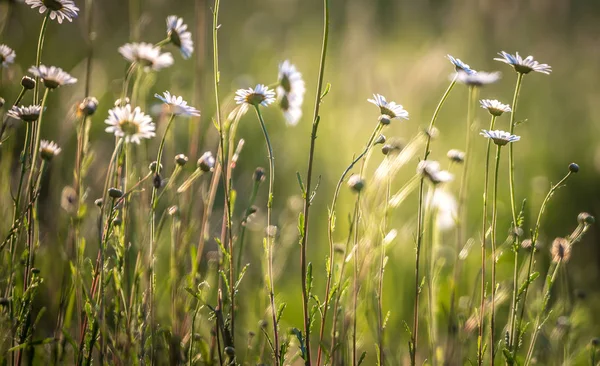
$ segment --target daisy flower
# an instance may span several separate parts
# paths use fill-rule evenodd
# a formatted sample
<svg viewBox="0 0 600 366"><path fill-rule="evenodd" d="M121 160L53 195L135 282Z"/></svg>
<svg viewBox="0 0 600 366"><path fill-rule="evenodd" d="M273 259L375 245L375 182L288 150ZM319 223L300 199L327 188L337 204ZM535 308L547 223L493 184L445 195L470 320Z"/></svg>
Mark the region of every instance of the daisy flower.
<svg viewBox="0 0 600 366"><path fill-rule="evenodd" d="M16 55L16 53L9 47L1 43L0 48L0 66L3 67L7 67L14 62Z"/></svg>
<svg viewBox="0 0 600 366"><path fill-rule="evenodd" d="M211 151L206 151L208 152L204 152L202 156L198 159L197 164L197 168L204 172L210 172L214 168L216 161Z"/></svg>
<svg viewBox="0 0 600 366"><path fill-rule="evenodd" d="M545 64L541 64L533 59L533 56L529 56L524 59L520 56L518 52L514 55L509 54L503 51L499 55L503 57L499 58L494 58L494 60L502 62L512 66L518 73L527 74L533 71L545 74L550 74L552 70L550 65Z"/></svg>
<svg viewBox="0 0 600 366"><path fill-rule="evenodd" d="M447 156L450 160L451 161L457 163L463 163L465 159L466 155L464 151L459 150L455 149L452 149L447 152Z"/></svg>
<svg viewBox="0 0 600 366"><path fill-rule="evenodd" d="M436 225L440 230L445 231L451 229L456 225L458 212L458 205L454 196L447 192L441 189L436 189L428 196L427 203L435 212Z"/></svg>
<svg viewBox="0 0 600 366"><path fill-rule="evenodd" d="M184 59L189 59L193 53L194 47L192 39L191 34L187 29L187 25L183 23L183 19L174 15L172 15L167 17L166 21L167 27L167 34L171 43L177 47L180 51Z"/></svg>
<svg viewBox="0 0 600 366"><path fill-rule="evenodd" d="M176 115L191 116L200 116L200 111L193 107L187 105L187 102L183 100L181 96L171 95L169 91L165 91L162 96L158 94L154 96L169 106L168 107L171 113Z"/></svg>
<svg viewBox="0 0 600 366"><path fill-rule="evenodd" d="M480 134L482 136L492 139L495 144L499 146L503 146L511 142L515 142L520 140L520 136L512 135L508 132L499 130L494 130L490 131L486 130L482 130Z"/></svg>
<svg viewBox="0 0 600 366"><path fill-rule="evenodd" d="M44 160L48 161L52 160L53 157L59 154L62 150L56 143L52 141L42 140L40 143L40 147L39 151L41 156Z"/></svg>
<svg viewBox="0 0 600 366"><path fill-rule="evenodd" d="M427 178L435 185L448 182L453 180L454 176L450 172L443 170L441 170L439 162L435 161L427 160L423 160L418 163L417 169L417 173L422 175Z"/></svg>
<svg viewBox="0 0 600 366"><path fill-rule="evenodd" d="M167 52L165 53L161 53L161 49L151 44L141 42L143 43L128 43L118 48L119 53L127 60L133 63L136 62L142 65L145 71L153 70L156 71L171 66L174 62L171 53Z"/></svg>
<svg viewBox="0 0 600 366"><path fill-rule="evenodd" d="M113 133L117 137L124 137L126 143L133 142L139 144L142 139L148 139L155 136L155 126L150 116L144 114L139 107L132 109L131 105L128 104L122 107L118 106L110 110L109 111L109 116L104 122L109 125L105 130L106 132Z"/></svg>
<svg viewBox="0 0 600 366"><path fill-rule="evenodd" d="M480 100L481 107L488 110L488 112L494 116L500 116L505 112L511 112L511 110L510 106L502 103L497 100L493 100L485 99L484 100Z"/></svg>
<svg viewBox="0 0 600 366"><path fill-rule="evenodd" d="M280 106L284 112L285 119L289 125L296 125L301 117L302 116L302 112L301 108L303 103L305 91L306 91L305 84L301 73L297 71L296 67L287 60L286 60L279 65L279 68L277 94L281 101Z"/></svg>
<svg viewBox="0 0 600 366"><path fill-rule="evenodd" d="M367 101L379 107L381 115L380 122L388 125L391 119L400 118L408 120L409 114L403 107L402 105L397 104L393 101L387 102L385 97L379 94L373 94L374 99L368 99Z"/></svg>
<svg viewBox="0 0 600 366"><path fill-rule="evenodd" d="M73 77L68 73L64 71L60 68L53 66L48 67L44 65L40 65L39 67L31 66L28 71L35 76L41 78L45 86L49 89L54 89L60 86L65 85L75 84L77 81L77 79Z"/></svg>
<svg viewBox="0 0 600 366"><path fill-rule="evenodd" d="M452 56L448 54L446 57L448 58L450 62L454 65L457 72L461 71L466 73L469 74L475 73L475 71L474 70L470 68L470 66L459 59Z"/></svg>
<svg viewBox="0 0 600 366"><path fill-rule="evenodd" d="M45 13L46 11L50 11L50 19L54 20L55 18L61 25L64 19L69 20L67 21L72 22L72 19L77 17L79 9L72 0L25 0L26 4L30 5L32 9L39 8L39 13Z"/></svg>
<svg viewBox="0 0 600 366"><path fill-rule="evenodd" d="M464 71L459 71L452 75L451 79L455 79L460 83L470 86L480 87L497 82L501 76L501 72L479 72L473 71L472 73L462 72Z"/></svg>
<svg viewBox="0 0 600 366"><path fill-rule="evenodd" d="M7 112L8 116L15 119L19 119L25 122L33 122L38 119L41 112L41 106L37 105L26 106L17 107L19 106L14 106Z"/></svg>
<svg viewBox="0 0 600 366"><path fill-rule="evenodd" d="M262 84L258 84L254 89L250 88L246 89L240 89L236 91L235 100L237 104L246 104L254 106L262 105L262 106L266 107L271 104L275 101L275 92L266 86Z"/></svg>

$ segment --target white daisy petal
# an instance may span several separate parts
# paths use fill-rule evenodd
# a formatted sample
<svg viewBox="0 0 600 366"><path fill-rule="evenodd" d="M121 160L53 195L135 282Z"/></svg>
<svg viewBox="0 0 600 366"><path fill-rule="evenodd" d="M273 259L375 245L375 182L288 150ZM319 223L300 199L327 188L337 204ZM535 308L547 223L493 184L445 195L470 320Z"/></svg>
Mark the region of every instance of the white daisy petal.
<svg viewBox="0 0 600 366"><path fill-rule="evenodd" d="M520 136L510 134L509 132L498 130L494 130L490 131L486 130L482 130L480 134L482 136L492 139L495 144L499 146L503 146L509 143L518 141L520 140Z"/></svg>
<svg viewBox="0 0 600 366"><path fill-rule="evenodd" d="M191 106L188 106L186 101L180 96L171 95L169 91L165 91L162 96L158 94L154 96L169 106L168 107L171 113L176 115L189 116L200 116L200 111L195 108Z"/></svg>
<svg viewBox="0 0 600 366"><path fill-rule="evenodd" d="M7 67L11 64L13 64L16 57L16 53L9 47L3 44L0 44L0 66L3 67Z"/></svg>
<svg viewBox="0 0 600 366"><path fill-rule="evenodd" d="M172 44L178 47L184 59L189 59L194 51L194 46L191 33L187 29L187 25L183 23L183 19L173 15L167 17L166 21L167 27L167 34Z"/></svg>
<svg viewBox="0 0 600 366"><path fill-rule="evenodd" d="M65 85L69 85L77 83L77 79L73 77L68 73L64 71L60 68L54 66L50 66L40 65L39 67L31 66L28 71L35 76L40 78L43 82L46 87L50 89L54 89L60 86Z"/></svg>
<svg viewBox="0 0 600 366"><path fill-rule="evenodd" d="M148 139L155 136L155 126L150 116L144 114L139 107L132 109L131 105L128 104L124 106L117 106L109 111L109 116L104 122L109 126L104 130L107 132L112 133L117 137L124 137L126 143L132 142L139 144L142 138L144 139Z"/></svg>
<svg viewBox="0 0 600 366"><path fill-rule="evenodd" d="M502 62L512 66L518 73L527 74L533 71L545 74L550 74L552 71L552 67L546 64L541 64L537 61L534 60L533 56L529 56L524 59L520 56L518 52L514 55L509 54L503 51L498 54L502 57L498 58L494 58L494 60Z"/></svg>
<svg viewBox="0 0 600 366"><path fill-rule="evenodd" d="M502 103L497 100L493 100L485 99L484 100L480 100L481 107L488 110L490 114L494 115L495 116L499 116L506 112L511 112L511 110L510 106Z"/></svg>
<svg viewBox="0 0 600 366"><path fill-rule="evenodd" d="M460 83L470 86L474 86L479 87L494 83L498 81L501 76L501 72L475 72L470 73L459 71L451 76L451 80L455 78Z"/></svg>
<svg viewBox="0 0 600 366"><path fill-rule="evenodd" d="M394 102L387 102L385 97L379 94L373 94L374 99L368 99L367 101L379 107L381 114L389 117L389 119L394 119L399 118L407 120L409 119L409 113L404 109L402 105L397 104Z"/></svg>
<svg viewBox="0 0 600 366"><path fill-rule="evenodd" d="M237 104L246 104L254 106L261 105L265 107L271 104L275 101L275 92L266 86L262 84L258 84L254 89L250 88L246 89L240 89L236 91L236 95L234 98Z"/></svg>
<svg viewBox="0 0 600 366"><path fill-rule="evenodd" d="M449 171L441 170L439 162L435 161L428 160L420 161L417 167L417 173L422 175L431 181L435 185L448 182L453 180L454 176Z"/></svg>
<svg viewBox="0 0 600 366"><path fill-rule="evenodd" d="M152 70L157 71L170 66L174 63L171 53L167 52L165 53L161 53L161 49L151 44L141 42L143 43L128 43L118 48L119 52L124 58L132 63L136 62L143 66L145 71L149 71Z"/></svg>
<svg viewBox="0 0 600 366"><path fill-rule="evenodd" d="M41 14L50 11L49 15L52 20L56 19L60 25L64 19L68 20L70 22L78 16L79 9L72 0L25 0L26 4L31 6L32 10L39 7L39 13Z"/></svg>

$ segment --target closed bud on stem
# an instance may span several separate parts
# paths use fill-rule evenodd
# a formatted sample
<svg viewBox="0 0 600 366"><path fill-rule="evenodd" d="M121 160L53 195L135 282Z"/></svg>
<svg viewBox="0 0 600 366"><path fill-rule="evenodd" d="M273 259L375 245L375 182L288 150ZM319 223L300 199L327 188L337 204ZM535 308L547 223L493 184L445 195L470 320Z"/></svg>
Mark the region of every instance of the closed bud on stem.
<svg viewBox="0 0 600 366"><path fill-rule="evenodd" d="M110 198L116 199L121 198L123 195L123 191L117 188L109 188L108 190L108 194Z"/></svg>
<svg viewBox="0 0 600 366"><path fill-rule="evenodd" d="M579 165L575 163L571 163L568 168L571 173L578 173L579 171Z"/></svg>
<svg viewBox="0 0 600 366"><path fill-rule="evenodd" d="M175 156L175 161L177 165L182 167L188 162L188 158L186 155L182 154L179 154Z"/></svg>
<svg viewBox="0 0 600 366"><path fill-rule="evenodd" d="M99 198L95 200L94 203L97 207L102 207L103 203L103 199L101 198Z"/></svg>
<svg viewBox="0 0 600 366"><path fill-rule="evenodd" d="M381 115L380 116L378 120L383 125L389 125L391 121L391 117L389 115L383 114Z"/></svg>
<svg viewBox="0 0 600 366"><path fill-rule="evenodd" d="M156 173L154 176L153 181L153 185L155 189L160 189L162 185L162 180L160 174Z"/></svg>
<svg viewBox="0 0 600 366"><path fill-rule="evenodd" d="M78 112L83 116L90 116L94 114L97 109L99 101L94 97L87 97L79 104L78 108Z"/></svg>
<svg viewBox="0 0 600 366"><path fill-rule="evenodd" d="M209 172L214 168L215 164L215 159L210 151L206 151L198 160L197 163L197 167L204 172Z"/></svg>
<svg viewBox="0 0 600 366"><path fill-rule="evenodd" d="M386 142L386 138L385 135L381 134L377 137L377 138L374 143L376 145L380 144L384 144Z"/></svg>
<svg viewBox="0 0 600 366"><path fill-rule="evenodd" d="M264 168L260 167L257 167L259 168L256 168L253 176L253 180L256 182L260 182L264 181L265 177L265 172Z"/></svg>
<svg viewBox="0 0 600 366"><path fill-rule="evenodd" d="M232 359L235 357L235 349L233 347L227 346L229 347L225 347L224 351L227 356Z"/></svg>
<svg viewBox="0 0 600 366"><path fill-rule="evenodd" d="M365 185L365 182L363 178L356 174L353 174L348 180L348 184L351 189L355 192L357 193L361 192Z"/></svg>
<svg viewBox="0 0 600 366"><path fill-rule="evenodd" d="M156 167L157 169L157 163L158 162L154 161L149 165L149 169L152 173L156 173L157 172ZM161 171L163 167L161 163L159 170L160 171Z"/></svg>
<svg viewBox="0 0 600 366"><path fill-rule="evenodd" d="M578 215L577 220L579 224L587 225L591 225L595 223L595 217L586 212L583 212Z"/></svg>
<svg viewBox="0 0 600 366"><path fill-rule="evenodd" d="M36 84L35 79L32 78L28 76L24 76L21 80L21 84L24 89L30 90L35 88Z"/></svg>

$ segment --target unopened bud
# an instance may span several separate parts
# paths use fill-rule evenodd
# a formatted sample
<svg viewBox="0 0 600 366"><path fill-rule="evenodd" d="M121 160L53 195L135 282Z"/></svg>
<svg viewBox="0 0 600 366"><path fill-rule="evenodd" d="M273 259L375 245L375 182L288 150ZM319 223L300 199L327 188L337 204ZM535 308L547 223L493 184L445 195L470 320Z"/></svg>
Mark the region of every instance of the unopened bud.
<svg viewBox="0 0 600 366"><path fill-rule="evenodd" d="M571 173L575 173L579 172L579 165L575 163L571 163L568 168Z"/></svg>
<svg viewBox="0 0 600 366"><path fill-rule="evenodd" d="M362 177L356 174L353 174L348 180L348 184L351 189L357 193L361 191L364 187L365 186L365 182Z"/></svg>
<svg viewBox="0 0 600 366"><path fill-rule="evenodd" d="M391 121L391 117L389 115L383 114L381 115L380 116L378 120L383 125L389 125Z"/></svg>
<svg viewBox="0 0 600 366"><path fill-rule="evenodd" d="M579 224L591 225L595 223L595 217L586 212L583 212L579 214L577 218Z"/></svg>
<svg viewBox="0 0 600 366"><path fill-rule="evenodd" d="M21 80L21 84L24 89L30 90L35 88L36 84L35 79L32 78L28 76L24 76Z"/></svg>
<svg viewBox="0 0 600 366"><path fill-rule="evenodd" d="M149 170L153 173L156 173L157 162L156 161L152 161L149 166ZM162 170L163 167L161 163L159 171L163 171Z"/></svg>
<svg viewBox="0 0 600 366"><path fill-rule="evenodd" d="M260 167L257 167L259 168L256 168L253 176L253 180L256 182L260 182L264 181L265 177L265 172L264 168Z"/></svg>
<svg viewBox="0 0 600 366"><path fill-rule="evenodd" d="M153 181L153 185L155 189L160 189L162 185L162 180L160 174L156 173L154 176Z"/></svg>
<svg viewBox="0 0 600 366"><path fill-rule="evenodd" d="M188 162L188 158L186 155L182 154L179 154L175 156L175 160L176 164L182 167L183 166Z"/></svg>
<svg viewBox="0 0 600 366"><path fill-rule="evenodd" d="M205 172L210 172L214 167L215 163L215 159L210 151L207 151L198 159L197 163L197 167L201 170Z"/></svg>
<svg viewBox="0 0 600 366"><path fill-rule="evenodd" d="M108 194L110 197L115 199L120 198L123 196L123 191L119 190L121 189L113 188L109 188L108 190Z"/></svg>

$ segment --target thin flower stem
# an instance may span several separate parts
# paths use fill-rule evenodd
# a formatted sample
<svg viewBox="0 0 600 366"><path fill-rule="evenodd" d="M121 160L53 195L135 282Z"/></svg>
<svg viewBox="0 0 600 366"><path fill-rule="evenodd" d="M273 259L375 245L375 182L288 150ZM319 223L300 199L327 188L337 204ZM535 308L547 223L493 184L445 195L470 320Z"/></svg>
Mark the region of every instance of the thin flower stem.
<svg viewBox="0 0 600 366"><path fill-rule="evenodd" d="M319 112L321 101L321 97L323 84L329 32L329 0L323 0L323 7L324 14L323 35L319 72L314 110L310 145L306 178L306 185L304 195L303 219L304 223L301 238L301 253L300 257L301 271L301 281L303 305L303 322L305 338L306 352L305 365L308 366L312 364L311 357L310 328L310 312L308 304L310 294L308 293L306 281L307 263L306 257L310 207L312 198L312 178L317 132L320 120ZM317 361L317 366L320 363L321 351L319 346Z"/></svg>
<svg viewBox="0 0 600 366"><path fill-rule="evenodd" d="M489 179L489 168L491 148L491 141L489 138L487 142L486 152L484 185L483 204L482 234L481 255L481 301L479 319L479 333L478 337L480 346L483 343L483 334L485 314L485 288L486 281L485 277L486 271L486 248L487 224L488 195ZM478 364L482 365L483 357L481 353L482 349L479 346L478 351ZM497 117L493 115L490 124L490 130L494 130L495 122Z"/></svg>
<svg viewBox="0 0 600 366"><path fill-rule="evenodd" d="M420 256L423 233L423 209L424 187L424 176L420 178L419 192L417 229L415 267L415 286L413 318L413 323L412 338L410 342L410 350L411 366L416 366L416 357L418 341L418 315L420 288ZM440 111L442 107L456 83L456 76L451 82L443 95L434 112L427 131L431 131L434 126ZM425 162L428 158L430 153L431 137L431 133L428 133L423 159Z"/></svg>
<svg viewBox="0 0 600 366"><path fill-rule="evenodd" d="M354 258L353 273L353 314L352 343L352 366L357 366L357 322L358 314L357 310L359 286L359 245L358 241L359 233L360 209L360 201L361 195L359 191L356 198L354 221L355 219L354 228L353 249L352 249Z"/></svg>
<svg viewBox="0 0 600 366"><path fill-rule="evenodd" d="M252 191L249 201L248 206L246 210L245 215L240 225L240 230L238 250L237 256L236 269L236 273L240 274L242 261L246 230L246 223L251 213L252 206L254 205L258 192L260 184L260 181L254 180Z"/></svg>
<svg viewBox="0 0 600 366"><path fill-rule="evenodd" d="M491 300L490 319L491 317L490 326L490 364L494 366L495 350L495 332L494 334L495 326L495 306L496 284L496 238L497 216L497 199L498 181L501 146L498 144L496 155L492 205L492 215L491 238L492 247L491 278L492 285L491 290Z"/></svg>
<svg viewBox="0 0 600 366"><path fill-rule="evenodd" d="M329 211L328 220L329 261L324 302L322 319L319 332L319 347L317 359L317 365L319 366L321 361L323 340L325 325L330 302L334 260L334 243L333 234L335 222L335 212L337 201L341 187L347 176L356 164L368 154L374 140L382 128L382 124L378 124L373 131L363 152L351 162L349 166L345 169L337 183ZM335 334L337 314L337 305L339 302L340 295L338 291L338 294L333 311L332 334ZM332 358L332 365L334 360L333 347L336 340L332 338L330 357ZM343 268L340 275L339 283L343 277Z"/></svg>
<svg viewBox="0 0 600 366"><path fill-rule="evenodd" d="M382 233L379 263L379 275L377 299L378 305L378 365L385 365L384 338L384 328L383 305L383 293L384 279L386 255L385 248L385 237L388 231L388 225L390 210L389 204L391 197L391 177L386 178L386 190L382 228Z"/></svg>
<svg viewBox="0 0 600 366"><path fill-rule="evenodd" d="M274 337L274 346L275 360L277 364L280 364L279 344L279 340L277 318L277 309L275 308L274 289L273 262L273 252L274 248L273 241L273 236L271 232L271 226L273 199L274 175L274 159L272 146L266 127L264 120L259 107L255 104L255 108L265 140L268 152L269 166L269 190L267 208L267 214L266 245L268 253L268 274L269 286L268 286L273 325Z"/></svg>
<svg viewBox="0 0 600 366"><path fill-rule="evenodd" d="M524 317L525 307L528 291L530 284L529 280L533 266L536 245L538 240L542 217L545 211L547 205L550 199L554 194L556 190L560 188L565 183L572 173L569 171L559 182L552 186L543 201L538 215L531 240L531 253L528 265L527 273L525 279L525 286L521 295L515 302L514 307L516 309L519 302L521 303L521 307L519 315L515 323L514 332L512 337L514 337L512 355L513 353L513 359L515 359L519 348L520 328ZM515 285L515 289L520 286ZM514 316L516 316L516 310Z"/></svg>
<svg viewBox="0 0 600 366"><path fill-rule="evenodd" d="M512 222L513 226L512 229L515 242L513 244L513 250L515 254L514 263L515 261L515 268L518 264L518 250L516 250L518 244L517 211L515 197L514 174L514 165L513 144L509 144L509 187L511 204ZM514 131L518 100L524 74L517 72L517 77L511 108L510 127L510 134L512 135ZM511 310L509 317L509 331L511 335L510 343L512 343L510 346L514 347L515 343L514 335L516 330L515 328L514 319L516 315L516 305L518 286L517 279L513 278L513 294Z"/></svg>
<svg viewBox="0 0 600 366"><path fill-rule="evenodd" d="M545 314L549 300L551 291L556 278L557 274L562 262L560 258L557 262L553 262L553 266L549 270L545 287L546 289L543 300L542 307L536 318L530 343L526 357L524 362L524 366L528 366L530 364L538 334L541 329L541 324L542 318Z"/></svg>
<svg viewBox="0 0 600 366"><path fill-rule="evenodd" d="M42 53L48 21L51 11L47 10L42 23L39 35L36 53L36 67L39 67L41 63ZM33 103L34 105L38 103L39 93L39 77L36 76L35 79L36 83L35 84L33 96Z"/></svg>
<svg viewBox="0 0 600 366"><path fill-rule="evenodd" d="M1 148L3 142L2 138L4 134L4 132L7 126L8 119L8 115L6 115L3 120L2 125L0 128L0 146ZM14 106L13 107L18 105L25 94L27 90L24 86L21 90L12 106Z"/></svg>

